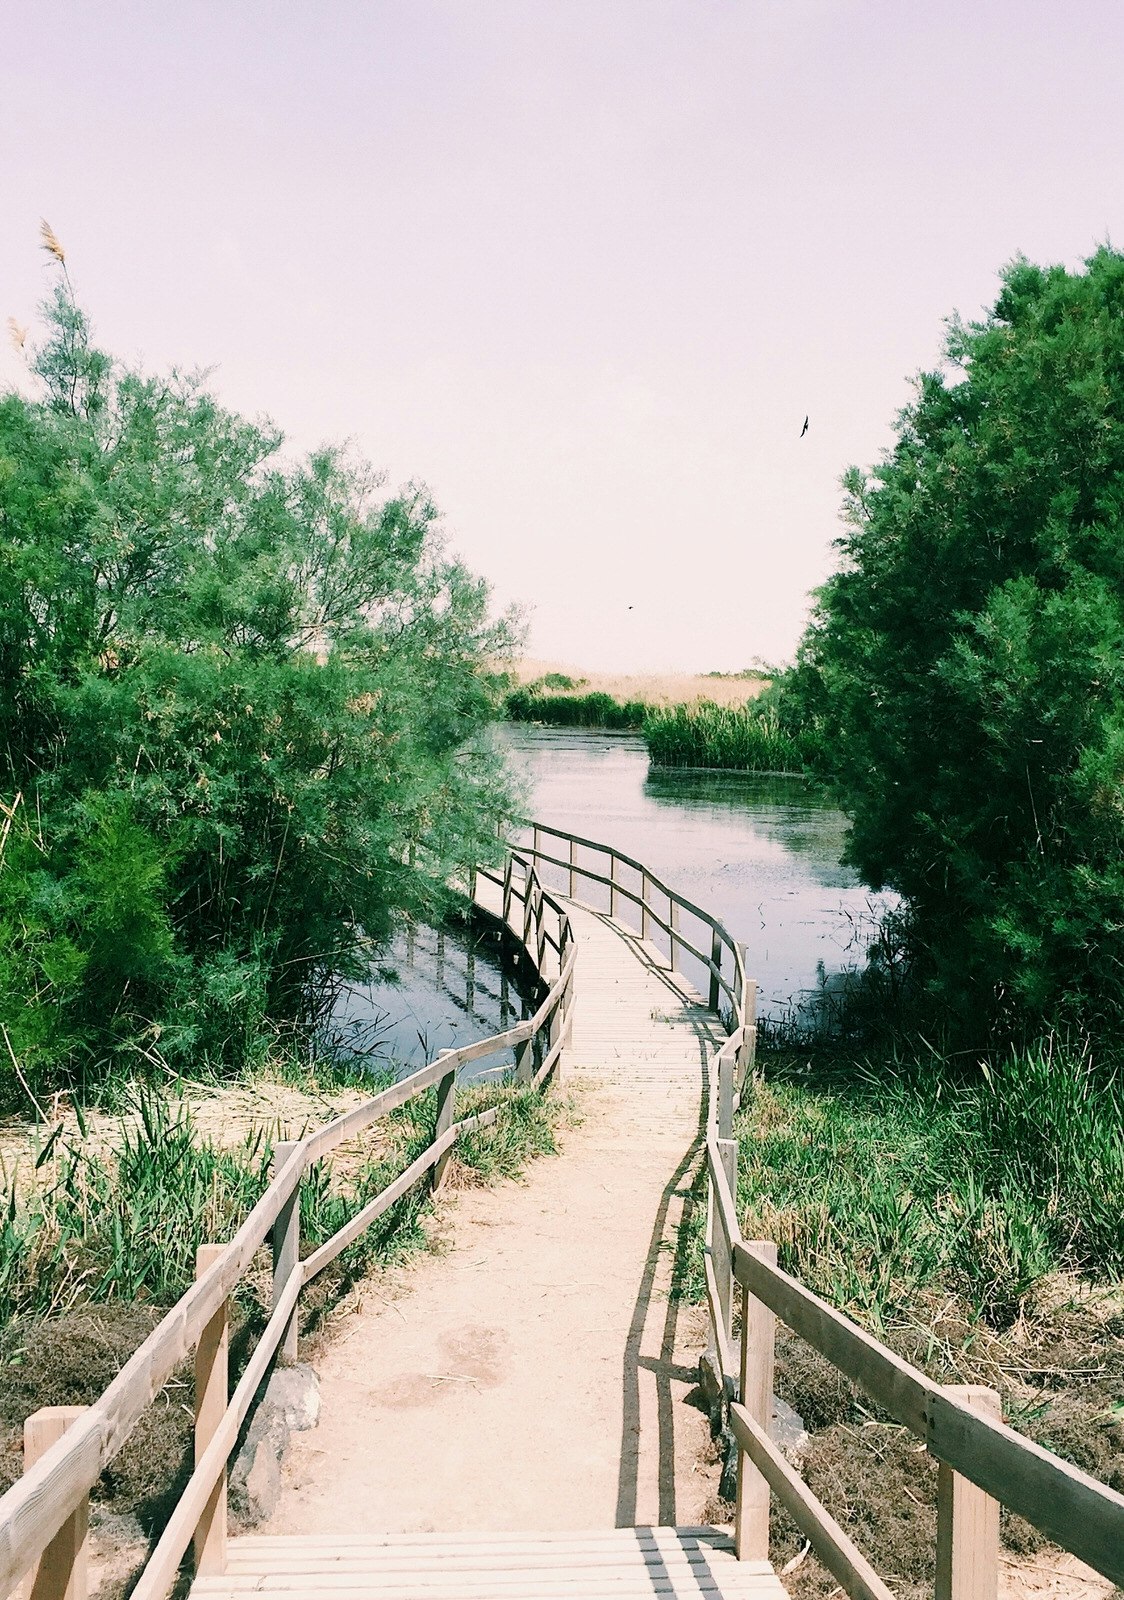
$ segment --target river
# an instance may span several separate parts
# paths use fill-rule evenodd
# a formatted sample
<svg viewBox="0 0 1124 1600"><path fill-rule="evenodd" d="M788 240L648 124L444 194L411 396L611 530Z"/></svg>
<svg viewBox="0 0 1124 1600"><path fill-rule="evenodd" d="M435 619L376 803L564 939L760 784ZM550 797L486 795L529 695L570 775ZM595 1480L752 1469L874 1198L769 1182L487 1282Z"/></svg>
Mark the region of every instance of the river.
<svg viewBox="0 0 1124 1600"><path fill-rule="evenodd" d="M747 947L747 971L759 981L758 1015L773 1022L812 1017L828 995L861 966L878 917L890 901L862 886L853 870L842 864L847 821L816 786L798 778L649 770L646 749L640 735L504 725L500 735L524 788L526 813L547 823L611 845L640 860L686 897L718 916ZM393 1059L403 1068L417 1068L437 1050L498 1031L521 1013L520 998L502 970L494 940L453 928L403 931L383 958L371 984L349 987L338 1001L332 1024L342 1047Z"/></svg>

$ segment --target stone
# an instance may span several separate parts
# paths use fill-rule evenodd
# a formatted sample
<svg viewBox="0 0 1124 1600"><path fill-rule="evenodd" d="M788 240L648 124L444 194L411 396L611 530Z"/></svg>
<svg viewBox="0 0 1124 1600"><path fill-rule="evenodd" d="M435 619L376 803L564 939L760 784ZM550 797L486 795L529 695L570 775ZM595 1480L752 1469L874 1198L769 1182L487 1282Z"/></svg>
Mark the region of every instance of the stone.
<svg viewBox="0 0 1124 1600"><path fill-rule="evenodd" d="M772 1412L771 1435L783 1455L797 1470L801 1469L809 1444L809 1435L801 1415L784 1400L774 1395Z"/></svg>
<svg viewBox="0 0 1124 1600"><path fill-rule="evenodd" d="M320 1392L318 1379L312 1368L299 1364L275 1369L267 1382L252 1416L244 1441L232 1464L230 1475L231 1503L241 1519L251 1525L269 1518L275 1510L281 1493L281 1468L289 1447L290 1436L293 1431L304 1431L317 1425L320 1412Z"/></svg>
<svg viewBox="0 0 1124 1600"><path fill-rule="evenodd" d="M321 1405L319 1381L315 1371L307 1365L295 1364L291 1366L275 1368L268 1381L261 1405L274 1408L281 1414L286 1428L291 1431L305 1431L316 1426L319 1420Z"/></svg>

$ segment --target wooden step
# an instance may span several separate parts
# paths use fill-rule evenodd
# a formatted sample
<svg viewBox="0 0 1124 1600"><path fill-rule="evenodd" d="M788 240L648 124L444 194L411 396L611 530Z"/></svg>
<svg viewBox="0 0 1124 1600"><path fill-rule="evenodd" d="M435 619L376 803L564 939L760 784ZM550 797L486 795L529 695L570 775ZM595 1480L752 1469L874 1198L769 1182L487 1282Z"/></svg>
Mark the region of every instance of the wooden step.
<svg viewBox="0 0 1124 1600"><path fill-rule="evenodd" d="M190 1594L198 1600L241 1600L248 1595L269 1594L288 1600L358 1600L365 1595L387 1600L552 1600L572 1595L584 1600L630 1600L643 1596L709 1598L756 1596L784 1600L784 1591L767 1562L737 1562L729 1537L710 1527L487 1534L343 1534L336 1536L251 1536L229 1540L227 1570L223 1575L196 1579Z"/></svg>

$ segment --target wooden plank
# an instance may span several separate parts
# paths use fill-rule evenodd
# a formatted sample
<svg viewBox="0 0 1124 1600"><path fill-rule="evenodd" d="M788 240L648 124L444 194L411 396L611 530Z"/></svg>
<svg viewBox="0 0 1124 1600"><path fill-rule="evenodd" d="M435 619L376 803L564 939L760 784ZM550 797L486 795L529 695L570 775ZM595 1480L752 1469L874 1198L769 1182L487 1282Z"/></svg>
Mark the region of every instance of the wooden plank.
<svg viewBox="0 0 1124 1600"><path fill-rule="evenodd" d="M320 1550L329 1555L342 1549L436 1551L450 1547L487 1547L499 1550L521 1545L534 1549L572 1543L588 1546L645 1544L684 1540L721 1553L734 1550L731 1535L711 1525L651 1525L642 1527L583 1529L544 1529L499 1531L465 1530L438 1532L354 1532L290 1534L263 1533L242 1535L230 1541L231 1561L255 1560L257 1553L268 1550Z"/></svg>
<svg viewBox="0 0 1124 1600"><path fill-rule="evenodd" d="M998 1502L943 1462L938 1465L937 1538L935 1600L997 1600L999 1569L1000 1509ZM963 1403L1001 1419L1001 1401L997 1391L981 1386L961 1385L953 1391Z"/></svg>
<svg viewBox="0 0 1124 1600"><path fill-rule="evenodd" d="M300 1184L294 1189L274 1222L272 1236L272 1304L276 1306L290 1277L299 1270L300 1244ZM298 1319L295 1309L281 1341L281 1355L291 1363L296 1361L298 1345ZM278 1141L274 1146L273 1165L274 1177L283 1168L294 1152L301 1150L300 1141Z"/></svg>
<svg viewBox="0 0 1124 1600"><path fill-rule="evenodd" d="M714 1340L716 1353L723 1377L735 1378L734 1365L730 1341L723 1323L723 1309L717 1286L716 1276L710 1253L704 1251L704 1269L706 1296L709 1310L711 1329Z"/></svg>
<svg viewBox="0 0 1124 1600"><path fill-rule="evenodd" d="M453 1126L455 1107L456 1070L454 1069L439 1081L437 1088L437 1103L434 1133L437 1140ZM431 1181L433 1190L437 1190L441 1184L449 1157L449 1152L445 1151L433 1164ZM438 1056L446 1056L451 1052L441 1051Z"/></svg>
<svg viewBox="0 0 1124 1600"><path fill-rule="evenodd" d="M715 1199L716 1219L721 1227L732 1259L736 1247L741 1241L741 1233L737 1218L736 1206L724 1162L722 1145L728 1142L734 1144L736 1153L736 1141L720 1141L714 1138L707 1138L706 1154L711 1190Z"/></svg>
<svg viewBox="0 0 1124 1600"><path fill-rule="evenodd" d="M195 1423L194 1430L194 1461L200 1461L220 1422L228 1404L229 1304L227 1300L203 1331L196 1350L194 1384ZM217 1575L224 1571L227 1530L227 1491L225 1463L194 1530L194 1558L196 1574ZM204 1244L197 1249L196 1276L202 1276L222 1251L222 1245Z"/></svg>
<svg viewBox="0 0 1124 1600"><path fill-rule="evenodd" d="M88 1496L85 1496L44 1550L24 1587L28 1600L86 1600L88 1585ZM52 1446L57 1443L83 1414L86 1407L42 1407L26 1419L24 1426L24 1469L35 1465Z"/></svg>
<svg viewBox="0 0 1124 1600"><path fill-rule="evenodd" d="M406 1544L371 1548L357 1544L349 1550L325 1543L308 1550L294 1551L287 1546L257 1552L251 1561L232 1564L230 1576L244 1577L249 1581L278 1572L297 1574L311 1572L365 1572L379 1575L401 1569L416 1570L423 1566L439 1572L443 1567L460 1571L505 1570L518 1563L528 1570L538 1567L557 1569L563 1559L568 1569L612 1564L624 1569L666 1561L678 1561L690 1566L734 1567L732 1550L716 1556L714 1548L687 1541L635 1542L626 1546L586 1540L575 1534L565 1541L535 1545L513 1542L507 1545L452 1543L436 1549ZM768 1563L746 1563L747 1568L768 1571Z"/></svg>
<svg viewBox="0 0 1124 1600"><path fill-rule="evenodd" d="M802 1480L770 1438L767 1432L745 1407L735 1402L730 1407L730 1426L740 1447L784 1506L824 1563L853 1600L894 1600L894 1596L840 1526Z"/></svg>
<svg viewBox="0 0 1124 1600"><path fill-rule="evenodd" d="M560 1596L572 1596L576 1600L644 1600L655 1595L670 1599L699 1600L700 1586L690 1575L663 1577L649 1570L629 1581L594 1572L579 1580L571 1576L551 1581L545 1576L529 1579L526 1574L515 1574L513 1584L499 1589L494 1578L458 1587L454 1579L447 1588L438 1588L407 1576L401 1585L377 1589L379 1600L421 1600L425 1597L445 1594L469 1600L487 1600L499 1593L516 1595L522 1600L554 1600ZM702 1593L714 1600L744 1596L768 1596L775 1600L788 1600L777 1577L752 1574L743 1579L737 1576L725 1577L720 1588L716 1581L708 1581ZM335 1600L341 1591L324 1588L313 1578L293 1592L305 1600ZM193 1588L192 1594L209 1596L213 1600L233 1600L239 1591L219 1586L219 1581L209 1579L207 1588ZM361 1592L369 1597L370 1591L360 1587Z"/></svg>

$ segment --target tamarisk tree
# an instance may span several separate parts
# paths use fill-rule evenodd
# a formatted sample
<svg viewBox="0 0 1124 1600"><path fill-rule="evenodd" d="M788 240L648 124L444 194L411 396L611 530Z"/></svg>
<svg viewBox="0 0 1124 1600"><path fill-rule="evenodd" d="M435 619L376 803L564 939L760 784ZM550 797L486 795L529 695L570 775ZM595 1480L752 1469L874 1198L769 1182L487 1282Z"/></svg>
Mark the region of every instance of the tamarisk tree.
<svg viewBox="0 0 1124 1600"><path fill-rule="evenodd" d="M851 857L871 886L891 886L905 899L906 944L916 976L944 1019L971 1044L1061 1021L1092 1029L1118 1027L1124 1000L1124 255L1103 247L1077 272L1018 261L1006 269L994 309L979 323L949 322L943 370L919 377L915 401L900 416L897 443L872 473L848 472L841 568L821 592L795 680L819 720L843 803L853 819Z"/></svg>
<svg viewBox="0 0 1124 1600"><path fill-rule="evenodd" d="M227 412L196 376L144 376L95 349L87 320L64 279L47 308L46 338L29 356L30 384L0 397L0 773L5 807L0 896L0 1058L41 1082L61 1081L142 1057L236 1065L267 1042L270 1021L299 1018L326 973L357 970L363 939L384 935L396 913L434 910L455 873L494 854L497 825L510 805L505 776L484 735L500 696L492 665L512 644L511 620L490 621L486 585L444 552L433 503L421 487L387 497L378 476L348 453L326 448L299 464L286 459L277 429Z"/></svg>

